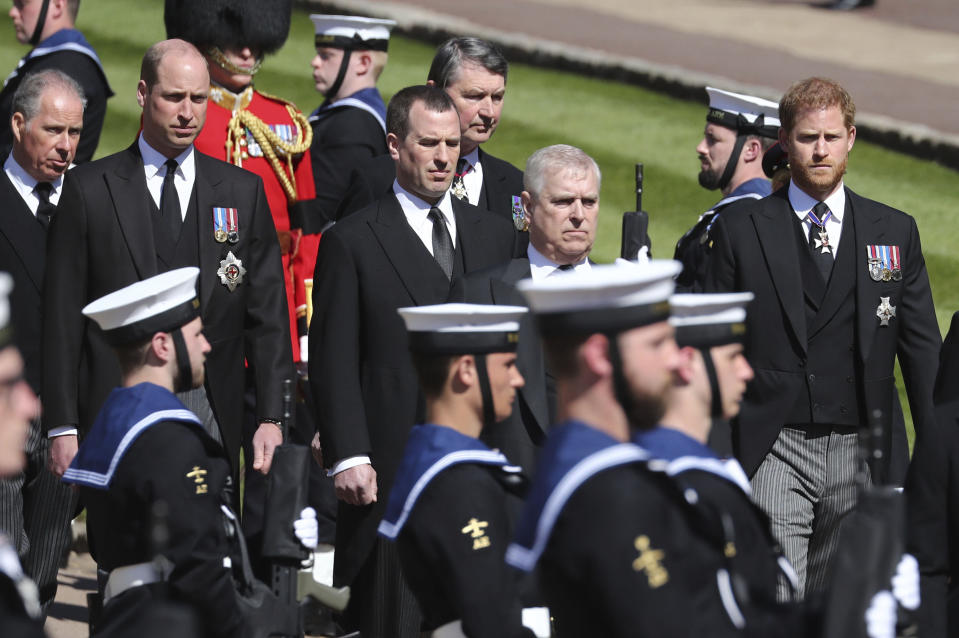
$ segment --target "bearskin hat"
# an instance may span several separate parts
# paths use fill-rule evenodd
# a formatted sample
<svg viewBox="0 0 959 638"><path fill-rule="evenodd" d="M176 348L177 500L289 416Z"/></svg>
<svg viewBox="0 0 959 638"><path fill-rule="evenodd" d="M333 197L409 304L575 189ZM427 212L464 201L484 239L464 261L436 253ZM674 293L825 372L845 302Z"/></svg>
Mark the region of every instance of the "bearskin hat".
<svg viewBox="0 0 959 638"><path fill-rule="evenodd" d="M249 47L265 54L275 52L285 43L290 28L292 0L166 0L164 15L167 37L184 39L200 48L215 46L221 49Z"/></svg>

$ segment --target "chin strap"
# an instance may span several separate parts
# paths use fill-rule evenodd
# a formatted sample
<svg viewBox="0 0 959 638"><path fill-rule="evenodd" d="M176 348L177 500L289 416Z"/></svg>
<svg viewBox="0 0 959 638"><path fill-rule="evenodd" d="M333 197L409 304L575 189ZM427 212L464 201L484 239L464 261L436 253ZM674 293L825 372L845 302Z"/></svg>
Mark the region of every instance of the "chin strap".
<svg viewBox="0 0 959 638"><path fill-rule="evenodd" d="M336 78L334 82L324 94L324 97L328 100L334 99L341 87L347 71L351 57L352 50L348 47L342 51L344 51L340 67Z"/></svg>
<svg viewBox="0 0 959 638"><path fill-rule="evenodd" d="M495 414L493 400L490 383L488 375L487 360L485 354L475 354L474 359L476 366L481 394L483 413L483 428L491 427L495 422Z"/></svg>
<svg viewBox="0 0 959 638"><path fill-rule="evenodd" d="M608 350L609 359L613 369L613 380L615 397L624 411L628 416L631 413L632 401L631 395L628 384L623 371L622 359L618 341L617 333L606 334L609 343Z"/></svg>
<svg viewBox="0 0 959 638"><path fill-rule="evenodd" d="M735 172L741 152L747 137L748 136L740 131L737 136L736 141L730 155L723 173L719 181L718 185L719 191L724 191L732 178Z"/></svg>
<svg viewBox="0 0 959 638"><path fill-rule="evenodd" d="M714 419L723 419L721 394L717 375L711 353L709 348L702 348L700 349L710 386L711 396L711 405L710 416Z"/></svg>
<svg viewBox="0 0 959 638"><path fill-rule="evenodd" d="M30 46L36 47L39 44L45 24L49 6L49 0L42 0L42 1L33 33L29 41Z"/></svg>
<svg viewBox="0 0 959 638"><path fill-rule="evenodd" d="M212 46L207 49L207 53L218 66L232 73L252 76L256 74L261 67L264 58L261 55L250 69L246 69L239 66L230 61L220 48L215 46Z"/></svg>
<svg viewBox="0 0 959 638"><path fill-rule="evenodd" d="M178 375L174 387L175 392L184 392L192 389L193 380L192 377L192 368L184 339L182 334L182 330L179 328L170 333L173 339L177 361Z"/></svg>

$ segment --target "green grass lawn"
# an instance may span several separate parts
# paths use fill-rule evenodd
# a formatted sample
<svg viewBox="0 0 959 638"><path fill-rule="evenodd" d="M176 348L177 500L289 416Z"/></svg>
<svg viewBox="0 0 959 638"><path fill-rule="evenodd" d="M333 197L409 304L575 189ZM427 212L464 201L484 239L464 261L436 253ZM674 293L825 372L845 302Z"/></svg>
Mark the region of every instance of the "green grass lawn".
<svg viewBox="0 0 959 638"><path fill-rule="evenodd" d="M704 128L705 106L678 100L630 86L516 64L510 71L504 117L487 150L523 168L526 157L537 148L559 142L581 147L598 161L603 173L602 210L599 237L593 256L600 261L610 261L619 254L620 213L634 207L633 183L634 163L645 164L644 208L650 212L654 255L668 257L676 240L719 196L699 187L696 178L699 166L694 149ZM959 208L956 173L931 162L921 161L861 142L852 152L847 184L864 195L902 209L916 217L923 240L940 325L946 327L953 311L959 308L959 279L957 275L959 225L949 221ZM78 25L101 55L116 96L111 101L97 156L103 156L130 145L140 122L134 93L142 54L149 44L164 37L161 0L89 0L82 4ZM313 54L313 27L304 10L293 15L290 37L283 50L268 59L256 79L259 89L293 100L307 113L321 102L313 88L309 62ZM396 36L392 41L390 61L379 83L385 98L404 86L424 82L434 47ZM11 69L27 49L15 43L11 27L0 45L0 69Z"/></svg>

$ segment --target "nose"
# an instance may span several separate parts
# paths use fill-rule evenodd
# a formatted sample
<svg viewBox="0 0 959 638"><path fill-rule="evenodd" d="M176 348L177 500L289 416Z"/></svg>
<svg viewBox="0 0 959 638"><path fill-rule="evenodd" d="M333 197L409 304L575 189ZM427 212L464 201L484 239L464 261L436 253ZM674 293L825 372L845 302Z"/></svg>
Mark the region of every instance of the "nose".
<svg viewBox="0 0 959 638"><path fill-rule="evenodd" d="M55 143L55 149L62 154L66 154L70 152L72 147L72 140L69 131L65 131L57 136Z"/></svg>
<svg viewBox="0 0 959 638"><path fill-rule="evenodd" d="M680 355L678 345L673 337L668 343L667 348L666 359L667 367L670 372L677 370L680 363Z"/></svg>
<svg viewBox="0 0 959 638"><path fill-rule="evenodd" d="M581 199L577 198L574 202L570 207L569 215L570 219L576 221L582 221L585 217L585 209L583 203Z"/></svg>
<svg viewBox="0 0 959 638"><path fill-rule="evenodd" d="M444 142L437 145L434 155L434 160L437 167L442 168L454 162L458 159L458 150L454 153Z"/></svg>
<svg viewBox="0 0 959 638"><path fill-rule="evenodd" d="M708 147L707 149L706 140L704 136L700 141L696 147L695 150L698 155L703 156L707 155Z"/></svg>
<svg viewBox="0 0 959 638"><path fill-rule="evenodd" d="M741 378L747 382L752 380L755 376L754 371L751 366L748 362L745 357L741 357L742 367L741 374Z"/></svg>
<svg viewBox="0 0 959 638"><path fill-rule="evenodd" d="M14 400L17 412L23 420L31 420L39 416L40 406L39 400L30 387L25 381L21 381L14 387Z"/></svg>
<svg viewBox="0 0 959 638"><path fill-rule="evenodd" d="M824 156L828 154L828 147L826 143L824 136L819 136L814 146L814 153L820 157Z"/></svg>
<svg viewBox="0 0 959 638"><path fill-rule="evenodd" d="M240 56L245 59L253 58L254 56L251 48L247 47L243 47L240 51Z"/></svg>
<svg viewBox="0 0 959 638"><path fill-rule="evenodd" d="M514 367L512 370L512 376L511 383L512 387L517 388L521 388L525 386L525 380L519 370Z"/></svg>
<svg viewBox="0 0 959 638"><path fill-rule="evenodd" d="M479 103L478 113L482 118L487 119L491 119L493 116L492 98L488 96Z"/></svg>
<svg viewBox="0 0 959 638"><path fill-rule="evenodd" d="M209 353L212 348L205 335L200 335L201 341L201 351L205 354Z"/></svg>
<svg viewBox="0 0 959 638"><path fill-rule="evenodd" d="M319 54L316 54L312 59L310 64L313 69L319 69L321 66L322 62Z"/></svg>
<svg viewBox="0 0 959 638"><path fill-rule="evenodd" d="M178 114L179 118L185 122L188 122L194 118L193 102L189 99L184 99L181 104Z"/></svg>

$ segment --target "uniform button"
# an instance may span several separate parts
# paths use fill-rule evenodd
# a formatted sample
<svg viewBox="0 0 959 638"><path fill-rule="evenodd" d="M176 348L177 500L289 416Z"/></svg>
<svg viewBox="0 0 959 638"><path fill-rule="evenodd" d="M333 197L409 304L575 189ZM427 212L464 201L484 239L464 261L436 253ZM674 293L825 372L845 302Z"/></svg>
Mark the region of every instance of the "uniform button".
<svg viewBox="0 0 959 638"><path fill-rule="evenodd" d="M816 378L814 374L809 374L808 376L808 380L811 382L815 382Z"/></svg>
<svg viewBox="0 0 959 638"><path fill-rule="evenodd" d="M846 378L846 382L851 384L854 383L854 378L851 376L847 377Z"/></svg>
<svg viewBox="0 0 959 638"><path fill-rule="evenodd" d="M840 406L840 413L844 415L848 413L848 409L844 406Z"/></svg>

